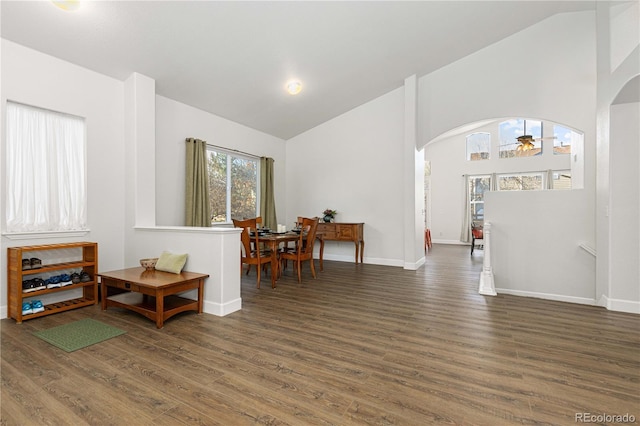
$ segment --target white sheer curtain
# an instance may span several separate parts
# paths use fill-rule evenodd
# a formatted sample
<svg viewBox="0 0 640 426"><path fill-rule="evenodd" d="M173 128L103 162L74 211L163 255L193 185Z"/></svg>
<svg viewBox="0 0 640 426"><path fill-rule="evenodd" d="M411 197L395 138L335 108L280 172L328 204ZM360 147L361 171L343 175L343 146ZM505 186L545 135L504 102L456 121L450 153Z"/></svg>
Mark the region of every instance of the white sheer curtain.
<svg viewBox="0 0 640 426"><path fill-rule="evenodd" d="M552 169L548 169L546 172L546 175L545 188L551 190L555 188L553 188L554 180L554 173Z"/></svg>
<svg viewBox="0 0 640 426"><path fill-rule="evenodd" d="M6 171L7 175L6 212L6 232L15 232L64 231L86 229L86 207L87 201L85 151L85 126L83 118L7 101L6 140Z"/></svg>
<svg viewBox="0 0 640 426"><path fill-rule="evenodd" d="M463 186L464 190L463 203L463 210L462 224L460 238L461 242L471 242L470 234L471 220L471 215L469 193L469 175L464 174L463 177Z"/></svg>

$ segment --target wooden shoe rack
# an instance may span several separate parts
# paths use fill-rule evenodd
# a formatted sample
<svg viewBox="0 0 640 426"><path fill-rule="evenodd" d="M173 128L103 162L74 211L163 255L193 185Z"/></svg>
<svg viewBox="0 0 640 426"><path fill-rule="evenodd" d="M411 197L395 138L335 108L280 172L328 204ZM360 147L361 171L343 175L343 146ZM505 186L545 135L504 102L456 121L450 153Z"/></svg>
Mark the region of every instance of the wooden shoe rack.
<svg viewBox="0 0 640 426"><path fill-rule="evenodd" d="M7 274L8 304L8 317L15 319L19 325L22 321L86 306L98 304L98 296L97 276L98 272L98 247L96 242L79 242L71 243L14 247L8 248ZM46 289L23 293L22 284L24 280L36 278L44 278L59 274L68 274L81 270L88 273L92 280L56 288ZM44 305L45 311L32 314L22 315L22 304L25 299L37 299L42 296L55 293L68 292L75 289L82 289L82 297L73 298ZM22 269L22 259L39 258L42 262L42 266L37 269Z"/></svg>

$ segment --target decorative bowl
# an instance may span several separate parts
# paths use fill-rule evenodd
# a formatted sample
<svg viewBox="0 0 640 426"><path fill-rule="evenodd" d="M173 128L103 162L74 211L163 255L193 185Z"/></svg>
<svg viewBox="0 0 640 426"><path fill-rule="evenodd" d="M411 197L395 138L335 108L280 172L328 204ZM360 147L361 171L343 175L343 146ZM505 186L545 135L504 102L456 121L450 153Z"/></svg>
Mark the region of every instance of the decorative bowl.
<svg viewBox="0 0 640 426"><path fill-rule="evenodd" d="M143 267L147 270L154 270L158 258L147 258L143 259L140 259L140 263L142 267Z"/></svg>

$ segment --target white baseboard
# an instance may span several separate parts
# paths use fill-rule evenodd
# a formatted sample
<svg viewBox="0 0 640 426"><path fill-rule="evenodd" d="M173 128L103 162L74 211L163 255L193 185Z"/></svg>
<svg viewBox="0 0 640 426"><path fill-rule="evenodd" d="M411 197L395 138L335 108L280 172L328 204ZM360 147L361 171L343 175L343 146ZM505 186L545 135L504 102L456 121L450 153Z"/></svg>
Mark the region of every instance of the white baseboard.
<svg viewBox="0 0 640 426"><path fill-rule="evenodd" d="M535 292L501 288L496 288L497 294L508 294L517 296L530 297L542 299L558 301L572 303L595 306L596 304L595 299L585 298L572 296L553 294L541 293Z"/></svg>
<svg viewBox="0 0 640 426"><path fill-rule="evenodd" d="M441 244L460 245L470 245L470 243L464 243L459 240L452 240L436 239L432 239L432 244Z"/></svg>
<svg viewBox="0 0 640 426"><path fill-rule="evenodd" d="M640 314L640 301L634 301L618 299L613 299L603 296L604 306L609 310L628 313L636 314Z"/></svg>
<svg viewBox="0 0 640 426"><path fill-rule="evenodd" d="M385 266L404 267L404 262L401 260L387 259L366 257L362 260L364 264L372 264ZM334 255L324 253L324 260L338 261L343 262L354 263L355 261L353 256ZM316 260L318 259L316 256Z"/></svg>
<svg viewBox="0 0 640 426"><path fill-rule="evenodd" d="M225 316L234 312L238 311L242 309L242 300L243 299L239 298L232 301L228 302L224 304L216 303L205 300L203 304L203 312L214 315L219 316Z"/></svg>
<svg viewBox="0 0 640 426"><path fill-rule="evenodd" d="M7 318L8 314L8 310L7 305L2 305L4 306L0 306L0 319L3 319Z"/></svg>

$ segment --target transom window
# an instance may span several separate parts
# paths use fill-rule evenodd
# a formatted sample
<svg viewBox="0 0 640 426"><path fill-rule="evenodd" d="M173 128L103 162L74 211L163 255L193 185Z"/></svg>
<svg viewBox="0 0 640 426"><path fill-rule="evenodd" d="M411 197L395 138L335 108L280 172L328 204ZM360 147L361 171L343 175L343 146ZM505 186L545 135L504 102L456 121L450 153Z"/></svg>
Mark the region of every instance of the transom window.
<svg viewBox="0 0 640 426"><path fill-rule="evenodd" d="M257 158L252 158L232 152L228 152L218 149L208 148L208 170L212 224L229 223L234 219L240 219L259 216L259 201L258 197L259 179L259 162Z"/></svg>
<svg viewBox="0 0 640 426"><path fill-rule="evenodd" d="M467 160L471 161L480 160L485 160L490 158L491 144L491 137L490 133L479 132L471 134L466 137L466 146Z"/></svg>
<svg viewBox="0 0 640 426"><path fill-rule="evenodd" d="M542 122L540 121L519 118L507 120L499 124L499 141L500 139L499 154L499 158L527 157L532 156L541 155L543 147L541 140L542 136ZM519 143L517 137L530 134L533 138L533 149L527 150L518 150Z"/></svg>
<svg viewBox="0 0 640 426"><path fill-rule="evenodd" d="M553 151L554 155L571 154L571 144L573 139L580 134L566 127L559 125L554 125L553 128L554 134Z"/></svg>
<svg viewBox="0 0 640 426"><path fill-rule="evenodd" d="M515 174L502 174L498 175L498 190L502 191L525 190L541 190L544 188L543 183L543 173L519 173Z"/></svg>

